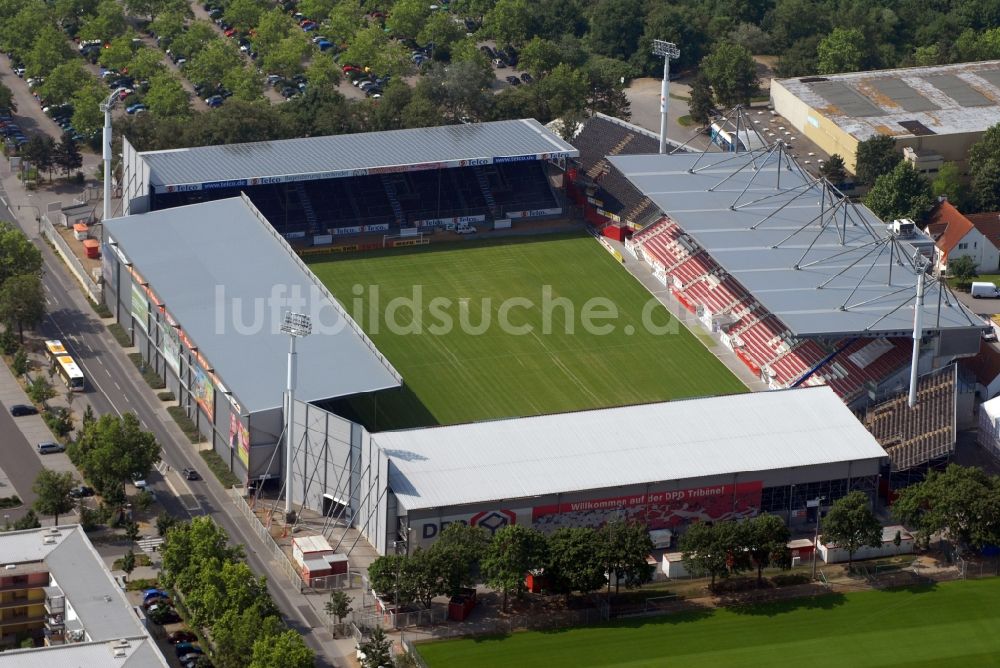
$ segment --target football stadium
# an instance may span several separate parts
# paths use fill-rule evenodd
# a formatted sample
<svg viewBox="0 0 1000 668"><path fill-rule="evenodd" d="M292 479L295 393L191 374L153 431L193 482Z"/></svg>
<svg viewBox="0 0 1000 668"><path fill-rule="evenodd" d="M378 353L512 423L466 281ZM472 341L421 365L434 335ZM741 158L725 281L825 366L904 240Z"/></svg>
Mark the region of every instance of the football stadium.
<svg viewBox="0 0 1000 668"><path fill-rule="evenodd" d="M693 518L716 517L722 508L744 517L765 510L799 521L807 499L823 496L827 505L855 488L874 495L894 465L892 448L865 429L855 413L900 395L914 358L922 375L976 352L984 324L932 279L919 289L921 242L905 224L887 225L800 171L778 145L736 155L716 152L658 155L649 135L619 121L597 115L568 143L533 119L142 153L124 143L122 187L125 215L102 226L104 301L219 455L246 481L269 481L277 493L358 531L378 553L428 544L446 522L465 521L492 529L525 521L543 527L601 524L610 512L626 512L675 531ZM307 314L312 322L297 346L293 398L285 388L289 334L281 319L290 312ZM773 392L751 392L705 343L719 341ZM953 437L910 451L906 466L922 466L951 453ZM668 313L663 301L670 298L691 314L691 330ZM948 404L919 398L910 411L943 414ZM647 288L631 271L652 273L659 287ZM912 357L914 313L923 321Z"/></svg>

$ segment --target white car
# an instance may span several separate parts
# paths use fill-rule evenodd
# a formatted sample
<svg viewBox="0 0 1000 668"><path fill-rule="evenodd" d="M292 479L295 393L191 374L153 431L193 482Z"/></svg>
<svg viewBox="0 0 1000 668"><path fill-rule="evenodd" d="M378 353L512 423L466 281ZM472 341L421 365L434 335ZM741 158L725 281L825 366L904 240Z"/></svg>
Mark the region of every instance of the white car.
<svg viewBox="0 0 1000 668"><path fill-rule="evenodd" d="M133 484L137 489L142 490L146 489L147 483L143 476L134 475L132 479L133 480Z"/></svg>
<svg viewBox="0 0 1000 668"><path fill-rule="evenodd" d="M455 233L460 234L472 234L477 232L477 228L470 226L460 226L455 228Z"/></svg>

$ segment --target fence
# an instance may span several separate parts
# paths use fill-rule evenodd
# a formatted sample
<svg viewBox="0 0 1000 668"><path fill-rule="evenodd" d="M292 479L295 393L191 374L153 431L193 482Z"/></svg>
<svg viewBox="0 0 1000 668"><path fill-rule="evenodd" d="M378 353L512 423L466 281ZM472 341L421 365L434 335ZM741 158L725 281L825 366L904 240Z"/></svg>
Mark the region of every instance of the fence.
<svg viewBox="0 0 1000 668"><path fill-rule="evenodd" d="M361 628L368 628L381 627L385 629L400 629L421 626L432 626L436 624L442 624L447 621L448 612L446 607L439 607L429 609L395 613L391 609L381 613L369 610L351 612L352 623Z"/></svg>
<svg viewBox="0 0 1000 668"><path fill-rule="evenodd" d="M267 527L263 525L246 502L239 488L234 487L229 490L234 503L248 522L263 545L281 569L300 593L305 589L305 584L292 563L284 552L271 536Z"/></svg>
<svg viewBox="0 0 1000 668"><path fill-rule="evenodd" d="M93 303L101 303L101 289L90 277L80 261L72 251L62 237L55 229L46 215L42 215L39 224L40 231L44 238L50 242L74 275L81 283Z"/></svg>
<svg viewBox="0 0 1000 668"><path fill-rule="evenodd" d="M362 589L365 585L364 583L365 579L362 574L352 571L346 573L312 578L309 586L313 589L319 591L327 591L351 589Z"/></svg>

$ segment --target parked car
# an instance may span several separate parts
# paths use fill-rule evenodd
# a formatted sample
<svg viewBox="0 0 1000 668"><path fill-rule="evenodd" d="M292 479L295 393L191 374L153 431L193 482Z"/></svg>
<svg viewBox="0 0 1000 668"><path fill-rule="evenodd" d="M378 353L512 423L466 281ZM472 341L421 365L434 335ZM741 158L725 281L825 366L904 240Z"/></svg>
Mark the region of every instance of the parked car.
<svg viewBox="0 0 1000 668"><path fill-rule="evenodd" d="M169 593L163 589L153 588L148 589L142 591L144 601L163 598L169 598Z"/></svg>
<svg viewBox="0 0 1000 668"><path fill-rule="evenodd" d="M200 654L204 652L196 645L189 641L187 642L180 642L175 645L175 651L177 656L180 657L191 654Z"/></svg>
<svg viewBox="0 0 1000 668"><path fill-rule="evenodd" d="M330 49L334 46L332 42L324 39L317 42L316 41L316 45L322 53Z"/></svg>
<svg viewBox="0 0 1000 668"><path fill-rule="evenodd" d="M184 468L181 474L184 479L191 481L200 480L200 476L196 470L192 468Z"/></svg>
<svg viewBox="0 0 1000 668"><path fill-rule="evenodd" d="M512 86L520 85L521 81L517 76L510 75L506 77L506 81Z"/></svg>
<svg viewBox="0 0 1000 668"><path fill-rule="evenodd" d="M205 99L205 104L211 108L215 108L221 106L224 100L221 95L214 95Z"/></svg>
<svg viewBox="0 0 1000 668"><path fill-rule="evenodd" d="M151 598L144 601L142 605L144 609L148 611L157 606L168 606L171 604L171 600L168 598Z"/></svg>
<svg viewBox="0 0 1000 668"><path fill-rule="evenodd" d="M527 72L525 72L521 74L521 81L526 84L530 83L533 81L533 77Z"/></svg>
<svg viewBox="0 0 1000 668"><path fill-rule="evenodd" d="M502 69L506 68L506 63L499 58L495 58L491 61L496 69Z"/></svg>
<svg viewBox="0 0 1000 668"><path fill-rule="evenodd" d="M34 415L38 414L38 410L34 406L22 404L15 404L10 407L10 414L15 417Z"/></svg>
<svg viewBox="0 0 1000 668"><path fill-rule="evenodd" d="M39 454L46 454L59 453L64 451L64 447L57 443L49 441L37 443L37 450Z"/></svg>
<svg viewBox="0 0 1000 668"><path fill-rule="evenodd" d="M94 490L86 485L81 485L74 488L70 491L70 496L74 498L84 498L94 496Z"/></svg>
<svg viewBox="0 0 1000 668"><path fill-rule="evenodd" d="M137 489L141 490L147 488L147 483L142 475L137 474L133 474L132 479L133 484Z"/></svg>
<svg viewBox="0 0 1000 668"><path fill-rule="evenodd" d="M140 103L135 104L131 105L126 108L126 114L133 115L147 110L147 105Z"/></svg>
<svg viewBox="0 0 1000 668"><path fill-rule="evenodd" d="M193 642L197 640L197 636L192 632L183 630L179 630L168 635L167 640L172 644L176 644L182 642Z"/></svg>

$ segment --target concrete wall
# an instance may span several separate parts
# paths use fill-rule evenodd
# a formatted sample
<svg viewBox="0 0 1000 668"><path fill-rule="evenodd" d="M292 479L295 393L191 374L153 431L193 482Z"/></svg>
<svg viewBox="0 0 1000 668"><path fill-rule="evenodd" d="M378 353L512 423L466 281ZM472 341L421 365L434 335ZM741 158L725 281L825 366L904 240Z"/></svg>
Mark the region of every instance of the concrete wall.
<svg viewBox="0 0 1000 668"><path fill-rule="evenodd" d="M821 149L831 155L835 153L841 155L849 172L854 173L856 165L856 153L858 141L827 118L825 114L812 108L785 88L780 82L773 80L770 89L771 103L775 111L783 117L800 133L816 144Z"/></svg>
<svg viewBox="0 0 1000 668"><path fill-rule="evenodd" d="M127 215L147 212L149 208L149 172L146 163L139 157L137 152L127 139L123 136L122 147L122 181L121 186L123 215Z"/></svg>

